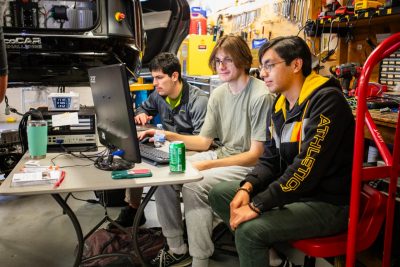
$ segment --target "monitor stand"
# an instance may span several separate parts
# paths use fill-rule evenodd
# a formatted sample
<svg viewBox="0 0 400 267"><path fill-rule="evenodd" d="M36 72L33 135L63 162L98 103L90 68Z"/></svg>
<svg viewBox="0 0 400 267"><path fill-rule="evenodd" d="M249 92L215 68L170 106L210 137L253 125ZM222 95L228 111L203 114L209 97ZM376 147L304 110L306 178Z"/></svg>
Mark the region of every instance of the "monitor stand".
<svg viewBox="0 0 400 267"><path fill-rule="evenodd" d="M94 166L99 169L107 171L122 170L126 170L130 169L134 167L134 163L130 162L118 157L116 157L110 153L109 155L103 156L99 156L96 160Z"/></svg>

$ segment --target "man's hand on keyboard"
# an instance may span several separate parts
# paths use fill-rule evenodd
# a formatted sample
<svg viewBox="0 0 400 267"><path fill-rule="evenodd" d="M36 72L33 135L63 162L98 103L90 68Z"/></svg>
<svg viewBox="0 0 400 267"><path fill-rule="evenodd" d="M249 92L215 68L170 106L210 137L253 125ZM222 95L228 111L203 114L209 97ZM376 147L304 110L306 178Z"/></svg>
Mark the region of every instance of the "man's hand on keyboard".
<svg viewBox="0 0 400 267"><path fill-rule="evenodd" d="M141 140L145 138L145 137L149 137L153 137L155 133L155 129L148 129L150 130L143 131L138 133L138 139ZM152 138L150 140L150 142L154 142L154 139Z"/></svg>

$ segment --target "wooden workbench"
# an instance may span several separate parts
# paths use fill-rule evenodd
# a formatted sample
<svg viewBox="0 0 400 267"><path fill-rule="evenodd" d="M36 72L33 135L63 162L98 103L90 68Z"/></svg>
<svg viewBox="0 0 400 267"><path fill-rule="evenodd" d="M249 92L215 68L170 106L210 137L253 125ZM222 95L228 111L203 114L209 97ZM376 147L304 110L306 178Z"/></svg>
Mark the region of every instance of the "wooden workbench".
<svg viewBox="0 0 400 267"><path fill-rule="evenodd" d="M369 110L370 113L372 117L382 136L386 143L391 144L393 144L395 133L396 127L397 125L398 113L394 112L386 112L382 113L378 110ZM372 138L368 130L366 128L365 132L365 136L368 138ZM353 110L353 114L355 115L357 111Z"/></svg>

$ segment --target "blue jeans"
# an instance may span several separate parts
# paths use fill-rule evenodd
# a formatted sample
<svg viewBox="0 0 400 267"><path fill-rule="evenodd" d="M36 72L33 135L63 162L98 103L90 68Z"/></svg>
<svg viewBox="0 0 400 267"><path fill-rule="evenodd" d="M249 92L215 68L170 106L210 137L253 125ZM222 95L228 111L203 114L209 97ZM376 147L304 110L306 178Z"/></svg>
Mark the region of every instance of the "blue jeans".
<svg viewBox="0 0 400 267"><path fill-rule="evenodd" d="M280 242L310 238L312 237L333 235L347 230L348 214L348 206L337 206L323 202L311 202L297 202L286 205L281 209L276 208L263 213L255 219L240 224L234 233L236 246L238 252L241 267L264 267L269 266L267 249L276 243ZM229 205L235 194L240 182L236 181L230 182L222 182L214 186L209 195L209 201L214 211L229 225L230 213Z"/></svg>

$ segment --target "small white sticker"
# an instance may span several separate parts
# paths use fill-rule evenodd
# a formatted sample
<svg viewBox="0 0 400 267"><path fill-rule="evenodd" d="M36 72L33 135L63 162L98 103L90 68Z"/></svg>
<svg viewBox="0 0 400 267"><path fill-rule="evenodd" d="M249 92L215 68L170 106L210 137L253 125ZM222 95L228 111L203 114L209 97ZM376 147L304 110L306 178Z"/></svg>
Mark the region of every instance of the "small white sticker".
<svg viewBox="0 0 400 267"><path fill-rule="evenodd" d="M55 127L69 125L79 125L78 112L71 112L73 113L67 112L67 113L63 113L58 115L53 115L52 118L52 127Z"/></svg>

